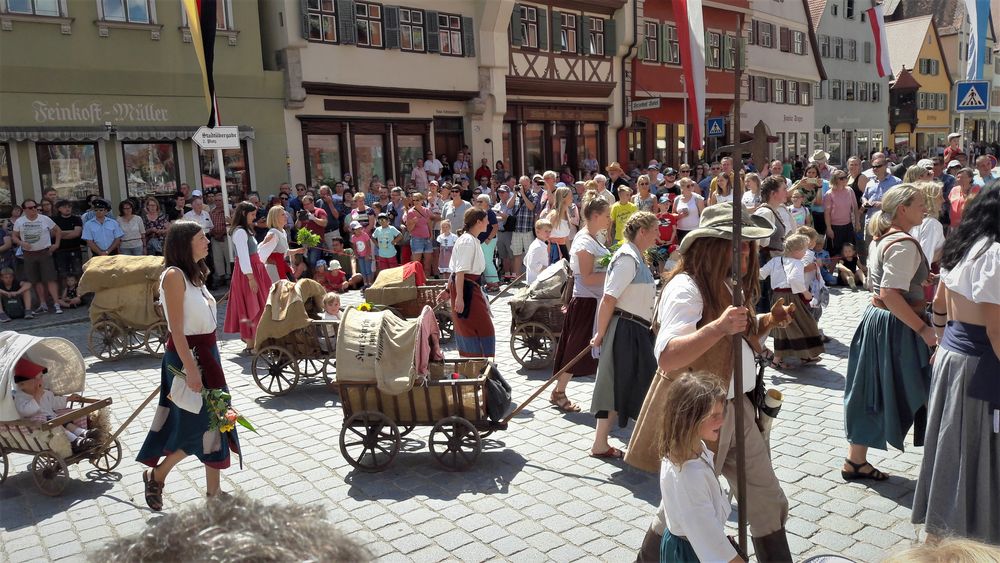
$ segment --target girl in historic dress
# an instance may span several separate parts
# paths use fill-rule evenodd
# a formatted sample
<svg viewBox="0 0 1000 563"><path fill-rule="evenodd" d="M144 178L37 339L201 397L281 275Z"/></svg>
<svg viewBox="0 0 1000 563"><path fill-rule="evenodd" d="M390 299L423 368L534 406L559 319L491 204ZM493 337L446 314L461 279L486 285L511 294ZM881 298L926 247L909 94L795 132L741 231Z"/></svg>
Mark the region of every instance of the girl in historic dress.
<svg viewBox="0 0 1000 563"><path fill-rule="evenodd" d="M770 366L777 369L789 369L788 365L783 363L783 359L789 357L797 358L804 364L819 362L819 355L824 352L823 340L815 319L810 313L809 303L813 299L805 273L803 259L811 243L810 237L795 233L784 240L784 253L773 258L760 268L760 279L770 278L771 291L770 296L772 306L780 299L798 305L791 322L787 327L776 328L772 333L774 344L774 355Z"/></svg>
<svg viewBox="0 0 1000 563"><path fill-rule="evenodd" d="M138 461L152 467L143 473L146 502L153 511L160 511L163 506L162 494L165 481L173 467L188 455L195 455L206 467L206 493L211 498L220 492L220 470L230 466L230 451L240 454L238 437L235 429L225 433L209 429L209 416L205 406L196 415L178 406L168 398L176 371L182 372L191 391L199 394L203 388L228 390L216 342L216 301L204 286L209 271L205 261L208 255L209 242L201 225L188 221L176 221L168 230L165 241L165 269L160 279L160 288L169 336L162 364L161 387L158 405L150 430L137 456Z"/></svg>
<svg viewBox="0 0 1000 563"><path fill-rule="evenodd" d="M285 229L288 223L287 215L282 207L274 206L269 209L266 219L268 231L260 245L257 252L258 257L264 264L271 283L272 284L282 279L289 280L292 272L287 260L290 255L302 254L306 251L305 247L290 250Z"/></svg>
<svg viewBox="0 0 1000 563"><path fill-rule="evenodd" d="M257 209L251 202L242 202L234 209L229 232L237 256L238 268L234 268L224 324L224 333L238 333L246 345L243 354L252 353L258 322L265 307L271 281L265 268L258 255L256 241L253 235L253 222Z"/></svg>
<svg viewBox="0 0 1000 563"><path fill-rule="evenodd" d="M447 286L451 301L455 341L461 357L493 357L495 353L495 332L488 303L479 283L486 266L483 252L478 236L485 231L488 225L488 219L485 211L477 208L470 208L465 212L463 232L453 247L449 264L451 275Z"/></svg>

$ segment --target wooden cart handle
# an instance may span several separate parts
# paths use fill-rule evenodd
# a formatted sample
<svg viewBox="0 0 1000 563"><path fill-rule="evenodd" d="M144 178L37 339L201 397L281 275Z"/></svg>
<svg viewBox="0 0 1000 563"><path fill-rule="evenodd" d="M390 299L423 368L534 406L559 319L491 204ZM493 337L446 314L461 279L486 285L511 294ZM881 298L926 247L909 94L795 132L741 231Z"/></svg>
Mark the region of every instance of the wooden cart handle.
<svg viewBox="0 0 1000 563"><path fill-rule="evenodd" d="M161 386L157 386L156 388L133 413L129 417L118 429L112 436L109 442L115 440L123 431L139 414L159 393L161 389Z"/></svg>
<svg viewBox="0 0 1000 563"><path fill-rule="evenodd" d="M587 354L591 353L591 347L589 344L561 369L555 373L538 389L525 401L507 416L503 420L501 424L506 425L512 418L518 414L529 404L543 392L551 383L570 369Z"/></svg>
<svg viewBox="0 0 1000 563"><path fill-rule="evenodd" d="M520 281L524 277L526 273L521 273L514 279L510 283L506 284L500 292L489 300L489 305L491 305L498 299L503 295L516 283Z"/></svg>

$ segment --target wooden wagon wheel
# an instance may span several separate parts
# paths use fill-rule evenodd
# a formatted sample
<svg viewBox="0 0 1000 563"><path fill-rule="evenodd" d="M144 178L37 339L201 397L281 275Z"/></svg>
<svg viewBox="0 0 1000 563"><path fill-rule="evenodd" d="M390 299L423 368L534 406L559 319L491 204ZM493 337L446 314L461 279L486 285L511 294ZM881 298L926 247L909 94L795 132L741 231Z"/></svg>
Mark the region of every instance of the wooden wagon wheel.
<svg viewBox="0 0 1000 563"><path fill-rule="evenodd" d="M554 358L556 341L553 332L544 324L533 322L527 322L517 326L511 333L510 348L515 359L524 367L528 369L541 369L551 365Z"/></svg>
<svg viewBox="0 0 1000 563"><path fill-rule="evenodd" d="M432 429L429 440L429 445L431 452L437 461L450 471L462 471L474 464L482 449L482 442L478 430L466 419L456 416L451 416L438 421Z"/></svg>
<svg viewBox="0 0 1000 563"><path fill-rule="evenodd" d="M439 326L442 340L448 340L452 338L454 333L454 328L450 313L443 311L438 311L434 313Z"/></svg>
<svg viewBox="0 0 1000 563"><path fill-rule="evenodd" d="M139 331L129 327L125 327L124 331L126 335L127 351L138 350L144 348L145 344L145 331Z"/></svg>
<svg viewBox="0 0 1000 563"><path fill-rule="evenodd" d="M92 326L88 335L88 348L92 354L102 360L113 360L123 357L128 351L128 337L122 327L114 321L104 320L98 322Z"/></svg>
<svg viewBox="0 0 1000 563"><path fill-rule="evenodd" d="M400 434L401 437L404 437L411 433L416 426L415 424L409 424L407 425L403 425Z"/></svg>
<svg viewBox="0 0 1000 563"><path fill-rule="evenodd" d="M36 484L41 492L49 496L58 496L65 488L68 482L68 467L61 457L50 451L44 451L35 455L29 467Z"/></svg>
<svg viewBox="0 0 1000 563"><path fill-rule="evenodd" d="M362 411L351 416L345 421L340 434L340 450L345 459L354 467L365 472L378 472L383 470L394 460L400 448L401 438L398 428L392 420L382 413L370 411Z"/></svg>
<svg viewBox="0 0 1000 563"><path fill-rule="evenodd" d="M322 376L328 383L329 379L326 373L328 368L326 359L321 357L316 358L300 358L298 361L298 369L301 375L305 377L318 377Z"/></svg>
<svg viewBox="0 0 1000 563"><path fill-rule="evenodd" d="M9 464L7 454L1 444L0 447L0 483L3 483L6 479L8 474L8 470Z"/></svg>
<svg viewBox="0 0 1000 563"><path fill-rule="evenodd" d="M163 357L168 337L168 327L166 321L160 321L147 328L144 334L144 343L147 351L153 356L159 358Z"/></svg>
<svg viewBox="0 0 1000 563"><path fill-rule="evenodd" d="M113 471L120 463L122 456L122 449L119 440L115 439L114 441L107 445L102 449L95 451L94 457L90 459L91 464L100 471L107 473Z"/></svg>
<svg viewBox="0 0 1000 563"><path fill-rule="evenodd" d="M251 371L255 381L259 388L270 395L278 396L286 394L296 387L300 376L298 365L291 353L285 347L275 346L266 346L255 354L251 366Z"/></svg>

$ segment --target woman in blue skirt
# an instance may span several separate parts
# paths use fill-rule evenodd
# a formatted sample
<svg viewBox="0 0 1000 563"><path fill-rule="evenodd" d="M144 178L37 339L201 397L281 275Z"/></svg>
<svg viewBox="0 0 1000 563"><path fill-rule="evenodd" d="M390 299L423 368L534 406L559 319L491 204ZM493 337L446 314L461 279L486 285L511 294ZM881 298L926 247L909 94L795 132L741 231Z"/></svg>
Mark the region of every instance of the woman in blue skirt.
<svg viewBox="0 0 1000 563"><path fill-rule="evenodd" d="M169 332L162 368L160 397L150 430L137 457L138 461L152 468L143 472L146 502L153 511L160 511L163 506L162 493L165 480L173 467L188 455L194 455L206 466L207 496L214 497L220 491L220 470L230 466L230 451L240 454L236 429L224 433L210 429L207 409L203 404L198 414L182 409L169 398L176 372L184 373L186 384L192 392L201 393L203 388L228 390L216 342L217 309L215 300L205 287L208 269L204 261L208 254L209 243L200 224L188 221L179 221L171 225L166 237L164 248L165 269L160 280L160 292Z"/></svg>
<svg viewBox="0 0 1000 563"><path fill-rule="evenodd" d="M850 449L841 472L844 480L886 480L888 476L871 465L866 457L869 447L887 450L887 443L902 451L904 439L912 425L916 425L915 445L922 446L930 381L930 348L936 344L936 336L923 315L926 308L923 285L929 278L929 266L917 241L906 233L921 223L927 207L923 191L911 184L899 184L882 196L881 208L868 222L873 239L869 251L869 279L871 283L871 303L867 308L851 342L845 388L845 427Z"/></svg>

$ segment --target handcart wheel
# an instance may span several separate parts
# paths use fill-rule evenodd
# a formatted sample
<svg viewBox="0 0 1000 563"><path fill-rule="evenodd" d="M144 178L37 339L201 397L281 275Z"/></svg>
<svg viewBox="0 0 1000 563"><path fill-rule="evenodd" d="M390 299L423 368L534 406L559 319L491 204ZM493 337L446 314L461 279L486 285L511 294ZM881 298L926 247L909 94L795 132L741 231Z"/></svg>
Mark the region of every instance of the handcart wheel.
<svg viewBox="0 0 1000 563"><path fill-rule="evenodd" d="M30 466L31 472L36 484L41 492L49 496L58 496L65 488L68 482L68 469L66 464L61 458L51 451L45 451L35 455Z"/></svg>
<svg viewBox="0 0 1000 563"><path fill-rule="evenodd" d="M252 361L251 370L255 381L259 388L270 395L279 396L290 392L297 384L300 376L297 362L286 348L278 346L266 346L255 355Z"/></svg>
<svg viewBox="0 0 1000 563"><path fill-rule="evenodd" d="M401 438L406 436L412 432L416 425L414 424L409 424L407 425L403 425L400 434Z"/></svg>
<svg viewBox="0 0 1000 563"><path fill-rule="evenodd" d="M166 343L168 338L168 329L166 321L159 321L146 329L144 336L145 347L150 354L155 357L160 358L164 355Z"/></svg>
<svg viewBox="0 0 1000 563"><path fill-rule="evenodd" d="M511 351L516 360L524 367L528 369L540 369L550 366L554 358L556 340L551 330L544 324L533 322L529 322L518 325L512 332L510 342Z"/></svg>
<svg viewBox="0 0 1000 563"><path fill-rule="evenodd" d="M126 335L127 347L128 347L127 351L138 350L145 346L145 331L140 332L132 328L126 328L125 331Z"/></svg>
<svg viewBox="0 0 1000 563"><path fill-rule="evenodd" d="M114 441L106 445L104 449L97 452L90 460L92 464L99 470L106 473L113 471L120 463L122 456L121 444L117 438Z"/></svg>
<svg viewBox="0 0 1000 563"><path fill-rule="evenodd" d="M93 325L88 336L88 346L91 353L100 359L108 361L120 358L128 352L128 337L120 325L113 321L105 320Z"/></svg>
<svg viewBox="0 0 1000 563"><path fill-rule="evenodd" d="M326 373L327 367L325 358L319 357L321 358L303 358L298 361L298 369L301 375L305 377L318 377L322 376L325 379L327 379Z"/></svg>
<svg viewBox="0 0 1000 563"><path fill-rule="evenodd" d="M8 473L8 459L6 451L5 452L1 444L0 447L0 483L2 483L6 480Z"/></svg>
<svg viewBox="0 0 1000 563"><path fill-rule="evenodd" d="M429 445L432 455L447 469L453 471L462 471L473 465L482 450L482 443L478 430L467 420L461 417L453 416L437 421L430 434Z"/></svg>
<svg viewBox="0 0 1000 563"><path fill-rule="evenodd" d="M448 340L453 337L454 329L450 313L438 311L435 315L440 331L442 340Z"/></svg>
<svg viewBox="0 0 1000 563"><path fill-rule="evenodd" d="M340 450L345 459L354 467L365 472L378 472L384 470L394 459L398 453L401 441L399 429L392 420L382 413L370 411L363 411L352 415L345 421L340 434Z"/></svg>

